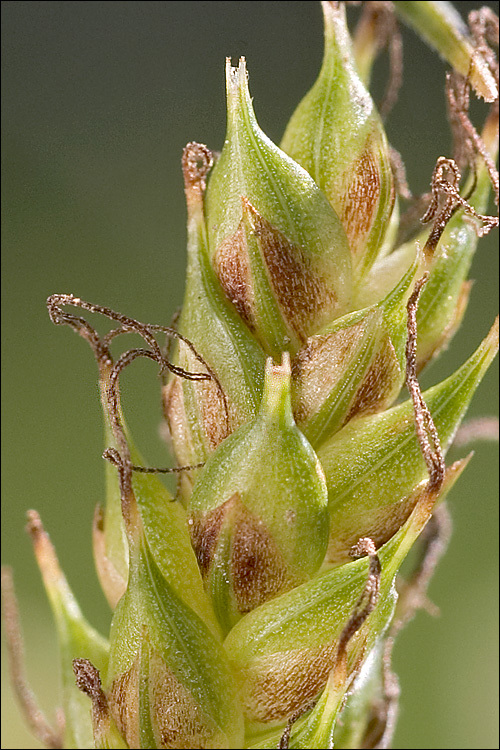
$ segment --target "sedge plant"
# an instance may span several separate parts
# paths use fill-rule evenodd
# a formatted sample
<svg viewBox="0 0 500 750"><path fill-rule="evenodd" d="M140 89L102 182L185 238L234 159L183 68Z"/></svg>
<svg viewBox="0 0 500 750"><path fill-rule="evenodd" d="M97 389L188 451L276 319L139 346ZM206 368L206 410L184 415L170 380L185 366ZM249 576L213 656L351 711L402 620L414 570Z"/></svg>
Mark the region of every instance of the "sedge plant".
<svg viewBox="0 0 500 750"><path fill-rule="evenodd" d="M498 175L495 165L498 143L498 19L486 8L471 14L466 25L451 4L427 2L365 2L352 35L346 20L348 3L324 2L324 60L315 83L295 110L278 146L263 133L254 113L245 58L226 62L227 132L220 154L199 142L188 142L181 159L188 215L186 288L181 313L170 325L148 324L71 294L52 294L46 302L52 323L72 327L90 346L96 360L104 421L106 492L94 515L93 546L98 578L113 613L108 634L99 634L80 611L37 511L28 511L28 529L58 630L63 691L62 720L54 728L38 709L21 676L19 632L11 572L3 570L4 613L15 687L31 728L48 748L385 748L392 743L400 689L390 661L396 635L419 607L428 606L426 588L446 541L448 525L445 498L471 458L447 461L447 452L458 434L467 408L498 348L498 319L455 373L423 392L418 376L447 346L465 314L471 288L468 273L479 239L499 224L487 211L491 193L498 207ZM450 65L444 85L454 152L438 158L426 195L413 197L405 180L402 157L389 145L384 125L401 84L400 20L412 27ZM146 466L134 441L121 403L120 384L122 372L140 357L153 361L159 370L164 421L174 465L167 469ZM377 108L369 92L371 72L379 51L389 49L391 75L385 96ZM483 123L474 125L468 110L475 95L490 105ZM110 331L101 335L88 320L91 313L110 320ZM158 475L165 471L177 475L177 492L169 494ZM129 340L135 333L135 345L115 354L116 340ZM413 548L413 568L402 577L399 569Z"/></svg>

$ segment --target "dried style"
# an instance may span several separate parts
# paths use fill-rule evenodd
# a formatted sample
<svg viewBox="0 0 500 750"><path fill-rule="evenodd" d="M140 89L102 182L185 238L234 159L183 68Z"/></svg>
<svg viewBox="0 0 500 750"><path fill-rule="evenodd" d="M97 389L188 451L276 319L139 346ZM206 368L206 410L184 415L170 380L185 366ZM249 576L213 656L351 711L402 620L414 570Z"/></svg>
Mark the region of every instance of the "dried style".
<svg viewBox="0 0 500 750"><path fill-rule="evenodd" d="M97 362L105 428L106 504L96 508L93 539L98 577L113 612L109 640L102 638L80 613L37 512L29 511L28 529L55 617L61 648L64 703L56 729L45 719L27 685L11 571L2 573L4 614L14 687L31 730L46 747L151 748L387 748L392 743L400 688L390 662L396 636L419 608L437 609L426 597L428 582L451 534L444 499L471 457L446 465L445 459L472 397L498 348L498 318L483 342L455 374L422 393L418 373L445 348L459 325L471 290L467 275L478 239L498 225L498 217L487 215L490 188L499 206L499 179L495 165L498 134L498 18L485 8L470 15L468 29L438 3L365 2L351 40L344 7L361 3L323 2L326 50L318 79L292 115L279 149L261 130L254 115L244 59L226 66L228 126L221 155L196 142L187 143L182 161L188 216L188 268L184 306L173 327L146 324L69 294L54 294L46 301L52 323L71 327L90 344ZM452 68L445 84L454 156L438 158L427 195L412 197L402 158L388 143L384 125L402 84L402 45L398 14L446 58ZM174 467L145 467L121 411L120 377L140 357L156 362L162 382L162 401ZM389 52L390 78L378 111L367 88L375 59L384 48ZM472 90L492 105L480 134L473 124L468 109ZM457 443L493 434L490 420L459 428ZM413 545L421 552L412 574L403 582L398 570ZM112 356L115 339L133 333L145 344ZM81 314L102 315L116 327L102 336ZM174 498L155 474L173 472L179 477ZM410 399L396 403L405 384Z"/></svg>

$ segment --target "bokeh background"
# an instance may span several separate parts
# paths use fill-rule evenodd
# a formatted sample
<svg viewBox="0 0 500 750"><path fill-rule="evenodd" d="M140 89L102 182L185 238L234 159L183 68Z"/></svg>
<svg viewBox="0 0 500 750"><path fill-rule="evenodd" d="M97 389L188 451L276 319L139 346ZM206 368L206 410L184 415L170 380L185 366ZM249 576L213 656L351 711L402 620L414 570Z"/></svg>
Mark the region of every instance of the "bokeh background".
<svg viewBox="0 0 500 750"><path fill-rule="evenodd" d="M3 432L2 561L13 566L22 615L30 679L51 717L58 702L57 655L50 614L24 527L26 509L37 508L54 541L71 585L91 622L106 633L111 616L94 574L91 550L91 523L94 507L103 497L102 431L94 362L88 346L68 329L53 327L45 310L45 299L52 292L70 292L146 321L166 324L182 301L185 260L185 213L179 156L186 141L198 140L220 150L225 130L224 57L246 55L257 117L266 133L278 143L294 107L315 79L323 52L320 3L303 2L6 2L2 4L3 94ZM437 620L421 612L399 639L394 657L403 691L395 748L497 748L497 621L497 447L483 442L451 497L454 532L450 548L432 583L430 594L442 611ZM426 190L436 157L450 153L443 92L445 65L410 33L405 33L405 85L387 126L391 142L403 153L414 192ZM488 330L498 307L498 254L495 236L481 240L471 275L476 280L465 321L447 354L425 374L424 386L447 376L470 354ZM157 376L149 362L139 362L124 376L125 409L138 443L151 465L164 465L168 458L157 429L160 419ZM2 659L2 748L40 747L26 731L11 696ZM497 366L486 377L469 412L470 417L498 413ZM374 89L380 94L386 69L380 62ZM482 3L459 2L463 14Z"/></svg>

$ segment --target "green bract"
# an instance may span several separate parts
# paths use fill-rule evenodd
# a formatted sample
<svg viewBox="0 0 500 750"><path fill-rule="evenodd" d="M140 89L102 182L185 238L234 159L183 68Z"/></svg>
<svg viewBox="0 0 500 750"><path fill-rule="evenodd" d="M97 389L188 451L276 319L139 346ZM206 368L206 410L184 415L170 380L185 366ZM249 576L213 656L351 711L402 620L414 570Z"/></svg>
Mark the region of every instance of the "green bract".
<svg viewBox="0 0 500 750"><path fill-rule="evenodd" d="M203 461L232 430L248 421L254 414L260 402L266 355L225 295L210 264L203 206L203 192L201 184L211 163L211 154L207 148L197 144L188 144L184 152L183 165L188 214L188 263L185 301L179 323L179 332L187 336L217 378L220 386L209 380L197 382L172 378L164 390L164 407L179 465L192 465ZM175 362L187 369L199 369L200 365L187 345L180 343ZM184 501L189 498L195 477L195 473L184 473L181 480L181 491ZM203 171L198 175L196 168L196 160L203 162Z"/></svg>
<svg viewBox="0 0 500 750"><path fill-rule="evenodd" d="M61 671L63 691L63 708L65 717L64 738L64 746L68 748L81 748L92 745L93 733L88 698L76 687L71 661L76 658L88 658L105 675L107 670L109 654L109 644L84 618L62 572L54 549L37 513L30 511L28 529L32 537L35 556L39 565L45 588L53 613L57 631L61 663Z"/></svg>
<svg viewBox="0 0 500 750"><path fill-rule="evenodd" d="M382 413L354 420L339 433L320 447L318 455L327 479L331 525L330 541L327 558L331 563L347 559L349 550L360 536L371 536L378 547L394 534L413 507L412 494L417 485L425 479L427 471L414 430L412 402L407 402ZM453 375L424 393L424 397L434 419L443 450L448 448L473 394L496 353L498 346L498 321L473 356Z"/></svg>
<svg viewBox="0 0 500 750"><path fill-rule="evenodd" d="M476 93L487 101L494 101L498 96L498 83L482 57L477 55L471 42L469 31L458 12L450 2L428 1L415 2L402 0L395 4L395 9L405 21L412 25L428 44L433 47L462 75L470 75Z"/></svg>
<svg viewBox="0 0 500 750"><path fill-rule="evenodd" d="M119 602L112 621L110 637L110 656L105 690L111 713L129 747L184 747L201 746L209 748L240 745L243 736L241 710L235 698L232 680L220 642L186 601L191 592L158 568L138 522L138 538L131 540L129 580L127 590ZM170 559L174 558L175 551L171 550Z"/></svg>
<svg viewBox="0 0 500 750"><path fill-rule="evenodd" d="M482 215L487 209L497 147L498 112L493 108L480 137L468 119L466 95L470 83L488 100L496 98L495 67L486 40L469 34L447 3L396 3L396 10L455 68L447 86L453 133L462 162L440 157L432 179L425 227L401 223L391 151L380 116L367 88L378 43L363 51L359 41L376 32L372 11L388 10L388 4L370 4L353 49L343 4L324 1L325 51L318 79L294 112L279 148L260 130L253 111L244 58L236 69L227 60L227 133L220 155L193 141L184 150L182 163L188 215L188 263L184 304L176 328L144 324L70 295L54 295L47 300L52 321L69 325L91 344L98 363L105 424L107 498L94 517L94 551L100 580L113 612L108 643L87 624L75 603L37 516L30 516L36 552L55 617L61 645L67 747L138 748L321 748L388 747L390 728L388 674L394 635L425 599L425 563L405 588L398 577L401 566L435 511L466 466L471 456L446 466L444 460L472 398L498 348L498 319L477 349L453 375L421 393L416 374L445 347L461 321L470 289L467 275L479 236L496 222ZM160 370L165 421L179 479L175 498L135 450L120 407L120 373L138 357L153 359ZM127 350L115 360L111 352L113 339L132 332L143 337L145 347ZM115 327L102 337L80 315L80 310L107 316ZM78 317L61 309L68 306L80 308ZM462 188L459 166L469 172Z"/></svg>

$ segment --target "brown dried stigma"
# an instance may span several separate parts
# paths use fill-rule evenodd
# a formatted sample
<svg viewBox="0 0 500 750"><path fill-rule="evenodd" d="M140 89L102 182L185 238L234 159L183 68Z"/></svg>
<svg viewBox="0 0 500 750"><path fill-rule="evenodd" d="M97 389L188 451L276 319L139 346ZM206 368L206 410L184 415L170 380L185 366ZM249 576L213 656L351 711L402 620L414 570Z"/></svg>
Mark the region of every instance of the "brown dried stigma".
<svg viewBox="0 0 500 750"><path fill-rule="evenodd" d="M106 699L102 689L99 671L90 660L81 658L74 658L72 664L73 670L77 687L91 699L93 707L100 711L107 712L108 708Z"/></svg>
<svg viewBox="0 0 500 750"><path fill-rule="evenodd" d="M408 621L412 619L419 608L431 609L426 596L427 588L433 573L448 544L451 533L451 519L444 503L437 508L424 530L421 537L420 557L410 578L399 593L396 614L390 629L389 635L384 646L382 665L383 692L382 700L375 703L372 708L372 713L361 747L384 750L391 747L397 718L400 690L398 678L392 669L392 653L397 634Z"/></svg>
<svg viewBox="0 0 500 750"><path fill-rule="evenodd" d="M431 184L431 202L421 221L424 223L434 219L434 223L424 248L424 253L428 258L432 256L446 226L458 207L464 208L465 212L479 221L482 225L473 225L478 236L485 236L494 226L498 226L499 221L497 217L479 214L459 193L459 184L461 176L455 160L439 156L434 169Z"/></svg>
<svg viewBox="0 0 500 750"><path fill-rule="evenodd" d="M421 290L429 278L429 274L427 273L416 281L414 289L407 303L407 326L408 334L406 346L406 384L413 402L417 435L419 443L429 474L429 492L434 492L442 485L445 475L445 464L438 434L430 412L424 400L416 374L416 360L417 326L416 317L419 297Z"/></svg>
<svg viewBox="0 0 500 750"><path fill-rule="evenodd" d="M54 749L63 748L63 728L55 729L49 723L39 705L26 677L24 647L21 630L17 599L15 594L12 571L9 567L3 566L1 572L1 584L3 619L5 630L10 679L15 693L26 722L31 732L45 747Z"/></svg>
<svg viewBox="0 0 500 750"><path fill-rule="evenodd" d="M431 201L424 215L421 219L423 224L434 219L434 223L424 248L424 253L427 257L431 257L447 224L457 207L457 201L458 187L461 175L455 160L439 157L434 168L431 180Z"/></svg>
<svg viewBox="0 0 500 750"><path fill-rule="evenodd" d="M193 190L203 194L206 188L206 177L212 166L213 162L213 153L206 145L195 142L190 142L184 147L182 158L182 168L186 194L189 201Z"/></svg>
<svg viewBox="0 0 500 750"><path fill-rule="evenodd" d="M133 466L130 460L130 454L119 414L119 396L118 379L120 372L138 356L148 357L159 364L161 374L168 370L182 378L197 381L213 380L222 401L227 424L229 420L227 401L221 385L215 374L190 341L171 327L143 323L103 306L92 304L70 294L55 294L48 297L47 304L52 322L59 325L64 324L69 325L88 341L95 354L100 370L101 378L109 378L110 418L115 436L121 452L121 481L127 497L130 493L130 471L167 472L167 470ZM197 362L204 366L205 372L191 372L172 364L162 351L155 337L157 333L164 333L170 338L176 338L182 341L188 348ZM138 333L151 348L125 352L115 365L109 349L112 340L125 333ZM62 307L67 305L80 308L92 313L101 314L121 325L100 338L96 330L83 318L64 311ZM176 467L172 471L191 470L192 466Z"/></svg>
<svg viewBox="0 0 500 750"><path fill-rule="evenodd" d="M363 591L358 601L354 607L351 615L339 638L337 653L337 660L343 657L349 641L365 622L368 617L375 608L379 598L380 586L381 566L374 543L370 537L360 538L349 554L355 559L367 556L369 557L369 568L367 580Z"/></svg>
<svg viewBox="0 0 500 750"><path fill-rule="evenodd" d="M485 143L470 120L469 111L469 89L470 85L469 80L455 72L447 75L446 84L446 89L449 117L454 139L454 147L458 163L462 165L467 164L475 173L476 165L476 160L478 156L483 160L487 169L494 192L496 205L499 206L499 177L494 160L489 153ZM496 119L498 130L498 103L495 104L486 124L494 124ZM494 217L484 217L483 221L493 221Z"/></svg>
<svg viewBox="0 0 500 750"><path fill-rule="evenodd" d="M202 380L209 379L213 376L207 372L188 372L181 368L174 365L164 358L153 332L161 332L181 340L189 347L198 361L208 369L206 362L197 352L192 343L174 329L158 325L146 324L102 306L89 303L71 294L53 294L47 300L47 305L51 319L54 324L66 324L72 327L90 343L99 362L104 356L111 360L108 347L111 338L123 333L134 332L139 334L151 347L162 367L184 378L192 380ZM98 335L94 328L82 318L63 311L60 308L65 305L77 307L106 317L121 324L120 328L113 331L102 339Z"/></svg>

